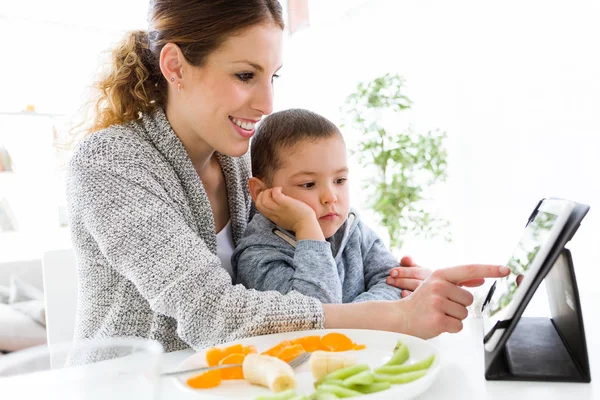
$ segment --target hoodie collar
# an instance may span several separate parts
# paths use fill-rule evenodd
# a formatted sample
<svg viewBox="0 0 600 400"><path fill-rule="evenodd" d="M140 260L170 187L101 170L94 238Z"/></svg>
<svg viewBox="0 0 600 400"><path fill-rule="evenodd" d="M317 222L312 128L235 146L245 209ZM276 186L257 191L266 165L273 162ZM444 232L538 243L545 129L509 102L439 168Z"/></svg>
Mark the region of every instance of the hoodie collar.
<svg viewBox="0 0 600 400"><path fill-rule="evenodd" d="M336 261L336 263L343 252L349 238L356 228L358 224L358 219L356 211L350 210L347 219L334 235L326 240L331 244L332 252ZM292 233L277 226L273 229L273 233L289 243L292 247L296 248L297 241Z"/></svg>

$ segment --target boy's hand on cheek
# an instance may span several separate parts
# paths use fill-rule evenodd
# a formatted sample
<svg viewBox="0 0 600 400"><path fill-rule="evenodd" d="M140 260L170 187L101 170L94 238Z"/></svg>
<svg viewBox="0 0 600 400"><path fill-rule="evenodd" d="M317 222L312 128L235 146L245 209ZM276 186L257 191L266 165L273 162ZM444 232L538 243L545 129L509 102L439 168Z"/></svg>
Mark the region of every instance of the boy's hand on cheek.
<svg viewBox="0 0 600 400"><path fill-rule="evenodd" d="M283 194L280 187L276 187L271 189L267 189L259 193L255 202L258 210L266 217L282 228L296 232L296 240L324 240L323 234L313 209L305 203Z"/></svg>

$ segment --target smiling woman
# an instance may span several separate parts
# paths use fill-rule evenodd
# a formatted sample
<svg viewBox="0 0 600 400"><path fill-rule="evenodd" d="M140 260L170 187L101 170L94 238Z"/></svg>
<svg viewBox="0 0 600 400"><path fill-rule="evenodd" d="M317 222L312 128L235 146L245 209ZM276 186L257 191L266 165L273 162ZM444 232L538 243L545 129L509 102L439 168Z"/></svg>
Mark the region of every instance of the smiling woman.
<svg viewBox="0 0 600 400"><path fill-rule="evenodd" d="M95 116L83 130L84 136L69 165L68 197L74 245L78 256L81 301L78 313L77 337L122 335L146 336L161 341L167 350L212 344L231 338L271 332L278 324L288 330L322 327L323 308L313 299L293 295L283 299L271 294L256 294L231 285L230 255L250 216L251 202L246 186L249 175L248 147L256 122L272 111L272 81L281 65L281 46L283 27L280 4L274 0L224 2L155 1L151 3L149 30L130 32L113 52L111 69L95 84L97 95L92 101Z"/></svg>
<svg viewBox="0 0 600 400"><path fill-rule="evenodd" d="M460 330L471 297L455 284L472 278L501 275L497 267L461 268L432 275L409 299L378 303L322 305L318 300L293 292L285 295L275 292L260 292L232 284L231 256L254 211L247 185L250 174L248 147L257 122L272 111L273 95L272 81L281 65L283 24L280 4L275 0L152 0L149 12L149 30L131 32L113 54L112 65L96 85L97 97L92 100L94 114L82 131L85 135L74 152L68 168L67 194L73 242L78 262L79 295L76 338L97 338L111 336L136 336L158 340L167 352L188 347L197 349L250 336L297 330L349 327L392 330L427 337ZM428 273L413 266L402 281L405 289L415 290Z"/></svg>
<svg viewBox="0 0 600 400"><path fill-rule="evenodd" d="M247 28L243 34L224 41L218 50L201 64L201 68L195 67L187 62L179 46L174 43L167 43L160 54L160 67L163 75L170 77L171 89L177 82L177 93L170 93L166 109L167 116L179 137L187 148L195 146L204 154L215 150L220 153L241 157L248 149L248 139L254 134L254 126L263 115L269 114L272 110L272 82L276 72L281 66L281 57L282 28L275 23L257 25ZM198 141L199 137L204 142L201 150Z"/></svg>

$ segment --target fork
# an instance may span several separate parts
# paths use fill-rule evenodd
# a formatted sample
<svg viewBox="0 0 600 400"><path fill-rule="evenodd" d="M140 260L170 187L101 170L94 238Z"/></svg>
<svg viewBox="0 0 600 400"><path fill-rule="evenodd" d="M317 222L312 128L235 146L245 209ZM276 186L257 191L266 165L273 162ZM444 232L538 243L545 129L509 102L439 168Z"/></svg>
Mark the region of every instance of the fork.
<svg viewBox="0 0 600 400"><path fill-rule="evenodd" d="M244 364L226 364L222 365L208 367L204 367L164 373L161 373L161 377L172 376L194 372L195 373L203 372L220 369L232 368L236 367L240 367ZM292 360L287 363L293 368L296 368L303 364L310 358L311 353L307 352L304 352Z"/></svg>

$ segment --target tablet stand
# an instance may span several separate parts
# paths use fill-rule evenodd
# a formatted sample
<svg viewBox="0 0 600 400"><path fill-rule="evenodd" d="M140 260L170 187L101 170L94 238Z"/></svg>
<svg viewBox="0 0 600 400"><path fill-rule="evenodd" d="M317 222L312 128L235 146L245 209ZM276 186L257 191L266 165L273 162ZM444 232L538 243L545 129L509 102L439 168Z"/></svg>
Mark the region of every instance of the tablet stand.
<svg viewBox="0 0 600 400"><path fill-rule="evenodd" d="M555 381L568 382L591 382L584 329L577 286L570 251L564 247L552 265L539 273L512 320L502 321L500 326L508 329L492 353L485 350L485 376L487 380ZM538 286L545 277L552 318L520 317Z"/></svg>

